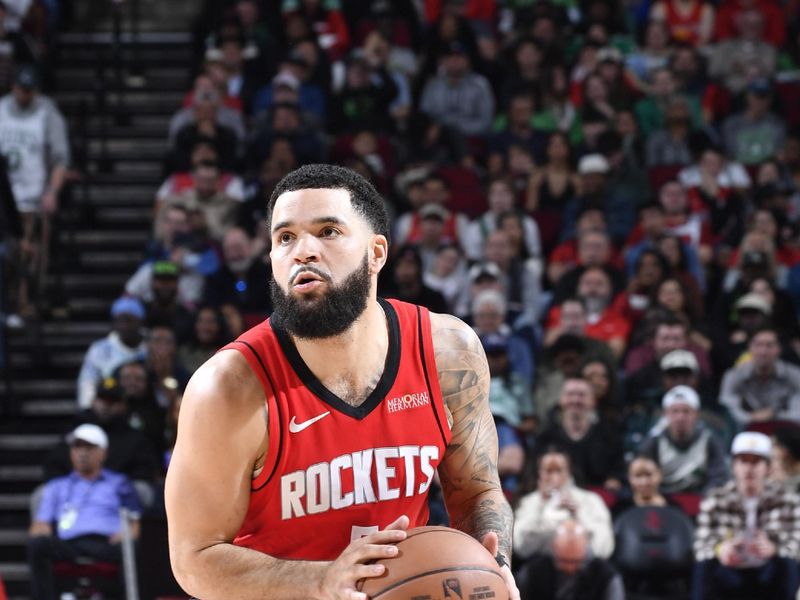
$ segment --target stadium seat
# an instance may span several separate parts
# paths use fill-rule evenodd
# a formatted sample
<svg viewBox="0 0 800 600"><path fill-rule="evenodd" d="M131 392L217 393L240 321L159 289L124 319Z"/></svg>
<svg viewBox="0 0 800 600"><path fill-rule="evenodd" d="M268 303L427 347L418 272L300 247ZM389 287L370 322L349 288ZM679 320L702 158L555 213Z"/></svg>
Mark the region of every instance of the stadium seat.
<svg viewBox="0 0 800 600"><path fill-rule="evenodd" d="M614 523L615 541L615 551L612 560L621 572L630 599L658 599L681 600L688 596L692 562L693 527L689 518L677 509L670 507L634 507L621 514Z"/></svg>
<svg viewBox="0 0 800 600"><path fill-rule="evenodd" d="M75 562L65 561L54 562L53 571L57 588L62 591L72 592L77 598L87 598L98 592L102 593L106 597L124 597L124 592L122 584L121 568L119 564L95 561L88 558L78 558Z"/></svg>
<svg viewBox="0 0 800 600"><path fill-rule="evenodd" d="M450 201L449 208L454 211L463 213L470 219L475 219L488 209L487 201L479 178L473 170L457 166L444 166L437 169L437 174L447 181L450 188Z"/></svg>

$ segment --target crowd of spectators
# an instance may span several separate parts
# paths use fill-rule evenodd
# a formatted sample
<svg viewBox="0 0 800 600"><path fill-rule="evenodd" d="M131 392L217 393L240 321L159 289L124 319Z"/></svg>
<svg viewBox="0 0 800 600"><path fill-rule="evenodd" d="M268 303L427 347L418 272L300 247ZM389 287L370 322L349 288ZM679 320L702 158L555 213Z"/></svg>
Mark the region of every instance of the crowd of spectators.
<svg viewBox="0 0 800 600"><path fill-rule="evenodd" d="M500 440L499 469L505 491L516 507L515 552L531 598L620 598L633 583L615 555L615 524L647 507L695 522L693 598L722 598L736 588L747 597L793 598L798 584L800 443L800 5L794 0L523 1L463 0L239 0L209 3L198 27L198 72L169 126L164 182L154 198L152 239L144 250L145 259L112 307L113 331L88 351L79 380L80 422L99 424L108 432L107 466L151 485L158 510L158 482L168 464L181 392L191 372L219 347L270 314L266 202L277 181L300 164L322 161L345 165L367 178L382 194L393 220L391 259L379 281L380 294L460 316L480 334L491 370L490 401ZM66 447L47 464L53 475L67 474Z"/></svg>

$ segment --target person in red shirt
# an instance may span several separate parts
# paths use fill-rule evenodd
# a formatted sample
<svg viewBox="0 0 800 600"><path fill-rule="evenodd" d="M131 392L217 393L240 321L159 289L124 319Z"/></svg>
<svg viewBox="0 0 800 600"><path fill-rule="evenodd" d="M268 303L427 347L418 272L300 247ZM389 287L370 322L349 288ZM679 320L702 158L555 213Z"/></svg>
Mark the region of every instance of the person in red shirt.
<svg viewBox="0 0 800 600"><path fill-rule="evenodd" d="M357 587L359 579L382 576L386 568L374 561L399 555L395 543L406 538L406 529L427 524L427 492L437 469L452 526L477 537L499 559L512 600L520 599L510 571L512 512L501 490L497 469L498 442L488 401L490 374L478 336L469 326L452 316L431 313L419 306L377 298L377 278L388 257L388 218L383 199L367 181L348 169L327 165L307 165L288 174L274 189L268 206L271 237L273 315L224 348L196 371L183 396L176 443L165 486L171 560L176 578L188 593L196 597L368 599Z"/></svg>
<svg viewBox="0 0 800 600"><path fill-rule="evenodd" d="M578 281L577 295L583 302L586 309L586 321L585 332L587 336L606 342L613 352L617 359L624 355L631 326L624 318L612 309L613 291L610 277L606 271L599 267L592 267L585 270ZM556 326L560 320L560 306L555 306L550 311L547 318L546 329Z"/></svg>
<svg viewBox="0 0 800 600"><path fill-rule="evenodd" d="M786 40L787 27L784 14L776 0L724 0L717 10L715 38L719 41L737 37L739 33L738 19L741 14L747 10L756 9L762 14L764 19L763 40L777 48L782 48Z"/></svg>
<svg viewBox="0 0 800 600"><path fill-rule="evenodd" d="M675 42L688 44L694 47L707 45L711 40L714 27L714 8L702 0L662 0L654 4L650 12L650 19L665 22L669 30L671 38Z"/></svg>

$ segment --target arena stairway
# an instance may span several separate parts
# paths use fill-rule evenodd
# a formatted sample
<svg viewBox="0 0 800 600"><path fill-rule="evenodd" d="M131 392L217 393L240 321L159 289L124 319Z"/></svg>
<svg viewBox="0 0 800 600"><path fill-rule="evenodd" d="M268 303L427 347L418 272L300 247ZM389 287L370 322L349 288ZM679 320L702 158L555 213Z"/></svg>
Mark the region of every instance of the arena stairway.
<svg viewBox="0 0 800 600"><path fill-rule="evenodd" d="M59 38L54 97L68 120L71 140L76 151L74 164L81 178L73 184L71 197L61 212L61 223L54 251L55 267L46 284L50 309L39 322L30 322L21 330L9 332L8 347L9 368L0 388L5 410L0 421L0 572L10 598L27 598L29 574L26 562L29 493L42 481L41 464L46 453L60 438L75 412L75 382L87 345L109 332L109 305L122 291L125 282L138 266L150 230L153 196L162 179L162 160L165 153L168 122L190 84L191 35L183 32L141 32L137 66L144 68L134 88L128 81L134 56L129 38L123 37L122 54L123 92L112 91L100 97L101 80L96 67L99 56L111 57L111 36L106 33L65 33ZM110 82L116 77L113 68L104 72Z"/></svg>

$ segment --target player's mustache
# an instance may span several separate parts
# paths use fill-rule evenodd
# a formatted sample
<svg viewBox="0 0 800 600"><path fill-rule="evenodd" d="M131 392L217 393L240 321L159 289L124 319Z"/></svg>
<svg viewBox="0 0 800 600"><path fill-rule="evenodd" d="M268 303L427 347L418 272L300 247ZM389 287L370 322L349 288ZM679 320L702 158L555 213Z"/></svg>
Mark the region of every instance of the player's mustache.
<svg viewBox="0 0 800 600"><path fill-rule="evenodd" d="M297 267L294 273L290 274L289 283L288 281L289 286L293 285L298 276L304 273L309 272L315 274L326 282L330 283L331 279L329 275L320 270L312 266L306 265Z"/></svg>

